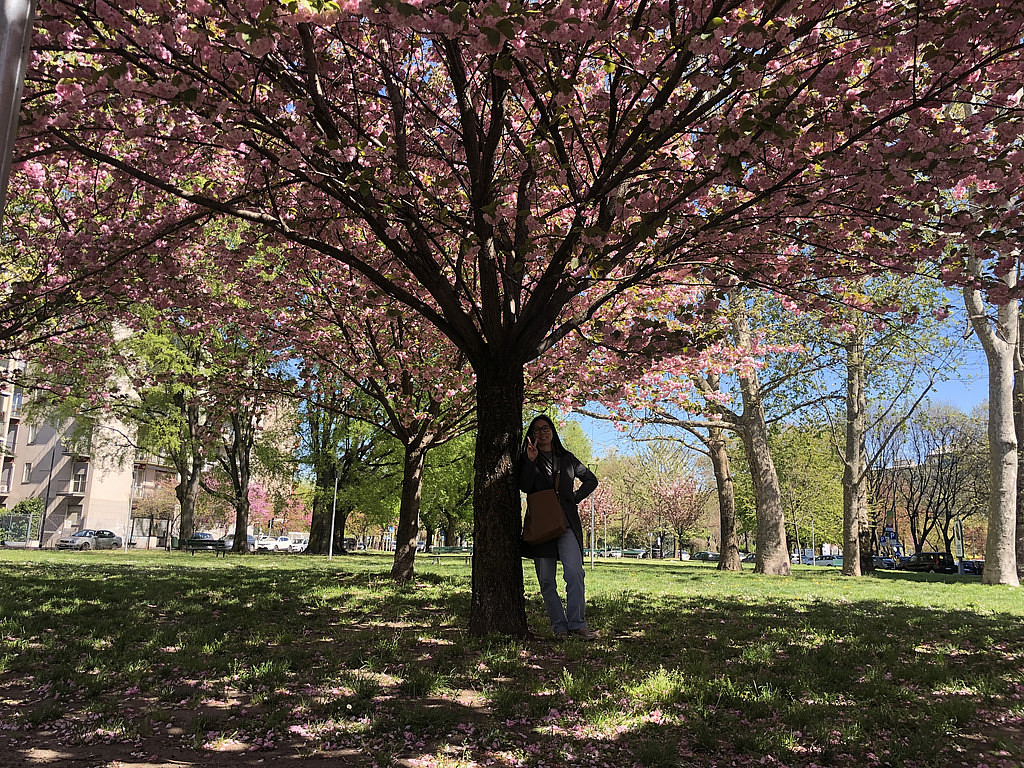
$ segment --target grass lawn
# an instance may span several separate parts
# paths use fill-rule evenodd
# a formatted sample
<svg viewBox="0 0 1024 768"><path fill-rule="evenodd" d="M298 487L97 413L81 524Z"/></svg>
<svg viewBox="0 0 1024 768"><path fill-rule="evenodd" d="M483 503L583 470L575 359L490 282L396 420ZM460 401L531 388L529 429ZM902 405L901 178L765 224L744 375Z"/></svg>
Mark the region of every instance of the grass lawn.
<svg viewBox="0 0 1024 768"><path fill-rule="evenodd" d="M1024 764L1024 592L981 585L978 578L882 573L858 580L844 579L835 568L799 568L787 579L718 573L712 564L607 560L588 573L588 621L602 636L597 642L468 638L463 631L469 607L469 567L457 560L434 565L421 556L414 583L398 587L387 580L390 558L367 553L327 559L285 555L215 558L210 554L0 551L0 766L215 766L300 764L310 766L552 766L668 768L672 766L959 766L1007 768ZM526 579L530 623L541 637L550 637L531 566Z"/></svg>

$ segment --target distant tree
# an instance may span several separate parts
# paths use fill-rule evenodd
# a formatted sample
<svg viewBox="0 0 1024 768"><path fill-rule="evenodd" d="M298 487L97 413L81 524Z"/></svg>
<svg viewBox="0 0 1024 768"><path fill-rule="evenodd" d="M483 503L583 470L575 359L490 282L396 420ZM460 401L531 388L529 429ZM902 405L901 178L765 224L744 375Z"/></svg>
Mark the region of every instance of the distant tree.
<svg viewBox="0 0 1024 768"><path fill-rule="evenodd" d="M832 447L830 436L826 428L790 425L776 425L771 434L771 448L779 478L782 501L787 518L792 524L798 549L802 549L813 538L818 542L843 542L843 467Z"/></svg>
<svg viewBox="0 0 1024 768"><path fill-rule="evenodd" d="M452 546L461 537L467 537L472 532L472 518L474 435L464 435L431 451L425 468L421 509L421 522L426 531L426 542L428 549L437 543L435 536L439 533L443 534L445 545Z"/></svg>
<svg viewBox="0 0 1024 768"><path fill-rule="evenodd" d="M310 534L306 554L326 554L330 551L344 553L345 530L348 517L361 505L377 519L382 516L365 490L366 486L377 486L379 499L390 498L395 488L394 473L397 459L393 453L395 447L384 433L352 415L352 408L345 402L350 398L358 398L363 396L337 388L329 377L313 376L300 410L301 420L298 461L312 472ZM333 546L330 535L333 527L334 533Z"/></svg>
<svg viewBox="0 0 1024 768"><path fill-rule="evenodd" d="M904 514L909 524L908 530L914 550L920 552L927 543L950 552L953 540L952 525L954 521L984 516L987 499L987 465L985 428L978 415L971 416L949 405L931 405L908 420L904 434L902 461L887 470L893 476L887 488L895 495L898 511Z"/></svg>

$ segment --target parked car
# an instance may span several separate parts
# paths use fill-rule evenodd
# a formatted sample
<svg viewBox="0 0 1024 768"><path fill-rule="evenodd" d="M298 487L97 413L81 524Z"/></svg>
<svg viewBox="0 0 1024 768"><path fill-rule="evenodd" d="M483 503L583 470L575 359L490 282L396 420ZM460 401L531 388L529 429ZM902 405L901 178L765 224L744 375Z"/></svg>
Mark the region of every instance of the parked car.
<svg viewBox="0 0 1024 768"><path fill-rule="evenodd" d="M752 552L747 552L749 553L744 553L741 557L741 563L751 563L756 561L756 553Z"/></svg>
<svg viewBox="0 0 1024 768"><path fill-rule="evenodd" d="M692 559L701 561L714 562L718 562L720 558L720 554L716 552L706 551L703 552L699 552L693 555Z"/></svg>
<svg viewBox="0 0 1024 768"><path fill-rule="evenodd" d="M620 557L629 557L639 559L643 559L649 556L648 550L644 549L635 548L633 549L629 549L621 550Z"/></svg>
<svg viewBox="0 0 1024 768"><path fill-rule="evenodd" d="M901 564L901 569L908 571L951 574L960 572L958 566L949 552L922 552L912 555L906 562Z"/></svg>
<svg viewBox="0 0 1024 768"><path fill-rule="evenodd" d="M196 539L212 540L214 537L211 533L205 532L194 532L191 538Z"/></svg>
<svg viewBox="0 0 1024 768"><path fill-rule="evenodd" d="M234 539L234 535L228 535L222 538L225 543L225 549L230 550L233 548ZM249 551L256 551L256 539L252 534L247 536Z"/></svg>
<svg viewBox="0 0 1024 768"><path fill-rule="evenodd" d="M964 574L975 575L983 575L984 567L984 560L965 560L963 562L963 570Z"/></svg>
<svg viewBox="0 0 1024 768"><path fill-rule="evenodd" d="M308 545L308 538L293 538L290 547L290 552L303 552Z"/></svg>
<svg viewBox="0 0 1024 768"><path fill-rule="evenodd" d="M290 537L284 536L277 537L265 535L261 535L256 538L256 551L263 551L272 552L283 551L287 551L291 541Z"/></svg>
<svg viewBox="0 0 1024 768"><path fill-rule="evenodd" d="M897 566L896 562L892 557L876 555L872 557L873 564L876 569L895 569Z"/></svg>
<svg viewBox="0 0 1024 768"><path fill-rule="evenodd" d="M118 549L124 544L121 537L108 530L83 529L68 537L59 539L56 546L57 549L87 550L94 549Z"/></svg>
<svg viewBox="0 0 1024 768"><path fill-rule="evenodd" d="M813 564L821 566L842 567L843 563L843 556L827 555L823 555L815 558Z"/></svg>

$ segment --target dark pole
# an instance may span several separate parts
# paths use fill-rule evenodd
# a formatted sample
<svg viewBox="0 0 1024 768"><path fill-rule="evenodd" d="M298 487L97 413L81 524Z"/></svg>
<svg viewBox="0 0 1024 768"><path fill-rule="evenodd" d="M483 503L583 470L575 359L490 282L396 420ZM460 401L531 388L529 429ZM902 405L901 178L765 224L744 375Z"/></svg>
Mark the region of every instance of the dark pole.
<svg viewBox="0 0 1024 768"><path fill-rule="evenodd" d="M0 129L3 133L0 146L0 224L5 210L6 197L14 144L17 135L22 91L31 37L35 0L3 0L0 4Z"/></svg>
<svg viewBox="0 0 1024 768"><path fill-rule="evenodd" d="M55 457L57 450L60 445L60 433L57 433L57 438L50 453L50 464L44 500L44 507L40 524L39 539L39 548L42 549L45 529L45 524L48 514L48 509Z"/></svg>

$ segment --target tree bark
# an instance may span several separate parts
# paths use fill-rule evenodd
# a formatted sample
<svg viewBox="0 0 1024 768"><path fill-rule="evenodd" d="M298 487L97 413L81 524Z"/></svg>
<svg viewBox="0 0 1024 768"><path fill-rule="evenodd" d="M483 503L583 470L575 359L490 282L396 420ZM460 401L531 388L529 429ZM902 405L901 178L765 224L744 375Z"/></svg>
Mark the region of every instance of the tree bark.
<svg viewBox="0 0 1024 768"><path fill-rule="evenodd" d="M870 561L870 549L862 553L862 528L866 528L867 511L866 506L866 428L867 424L866 377L866 365L863 335L859 333L850 338L845 345L847 378L843 488L843 575L860 576L864 572L863 555Z"/></svg>
<svg viewBox="0 0 1024 768"><path fill-rule="evenodd" d="M179 548L184 547L185 540L192 537L194 530L194 520L196 503L200 489L200 468L184 473L178 472L181 478L175 489L175 493L178 500L181 514L179 530Z"/></svg>
<svg viewBox="0 0 1024 768"><path fill-rule="evenodd" d="M241 408L231 413L232 437L224 462L233 487L235 508L235 530L232 550L241 553L249 553L248 528L250 506L249 493L251 478L251 468L252 450L255 439L255 427L252 416L247 409Z"/></svg>
<svg viewBox="0 0 1024 768"><path fill-rule="evenodd" d="M738 541L736 531L736 510L732 476L727 450L724 430L719 428L709 428L707 444L715 478L720 511L721 541L720 559L717 568L726 571L741 571L742 567L738 547Z"/></svg>
<svg viewBox="0 0 1024 768"><path fill-rule="evenodd" d="M757 526L755 572L770 575L790 575L791 571L787 547L780 487L777 474L771 455L759 381L756 371L752 369L739 372L739 379L743 408L741 419L741 434L750 470L756 506ZM742 296L737 289L730 293L730 307L734 309L733 324L738 346L742 349L752 349L752 336L745 312Z"/></svg>
<svg viewBox="0 0 1024 768"><path fill-rule="evenodd" d="M524 638L528 633L525 609L523 571L519 545L522 528L521 506L516 469L522 434L522 408L524 392L524 373L521 365L511 363L507 365L475 366L478 424L475 460L472 590L469 623L469 633L478 637L494 632Z"/></svg>
<svg viewBox="0 0 1024 768"><path fill-rule="evenodd" d="M1019 309L1016 301L1009 301L998 308L995 329L989 322L979 289L968 287L964 289L964 297L973 328L985 351L989 372L989 414L988 429L990 474L988 531L983 583L1019 586L1016 560L1018 457L1013 415L1014 361L1018 340ZM1016 282L1016 275L1012 271L1002 279L1011 288ZM970 267L974 275L981 269L977 259L971 258Z"/></svg>
<svg viewBox="0 0 1024 768"><path fill-rule="evenodd" d="M423 474L426 460L426 451L417 444L405 445L402 488L398 524L396 532L396 546L391 576L396 582L406 582L413 578L418 533Z"/></svg>
<svg viewBox="0 0 1024 768"><path fill-rule="evenodd" d="M204 462L198 443L200 408L197 404L187 402L180 392L174 399L184 421L179 433L180 443L179 450L172 452L172 459L180 479L175 488L175 493L178 500L181 514L179 529L179 548L183 548L185 541L193 536L195 507L200 489Z"/></svg>
<svg viewBox="0 0 1024 768"><path fill-rule="evenodd" d="M1013 408L1015 432L1018 446L1018 467L1016 493L1016 564L1018 580L1024 579L1024 513L1020 512L1024 509L1024 473L1020 469L1024 460L1024 359L1022 355L1021 344L1024 339L1024 313L1020 313L1018 304L1018 335L1014 363L1014 395Z"/></svg>

